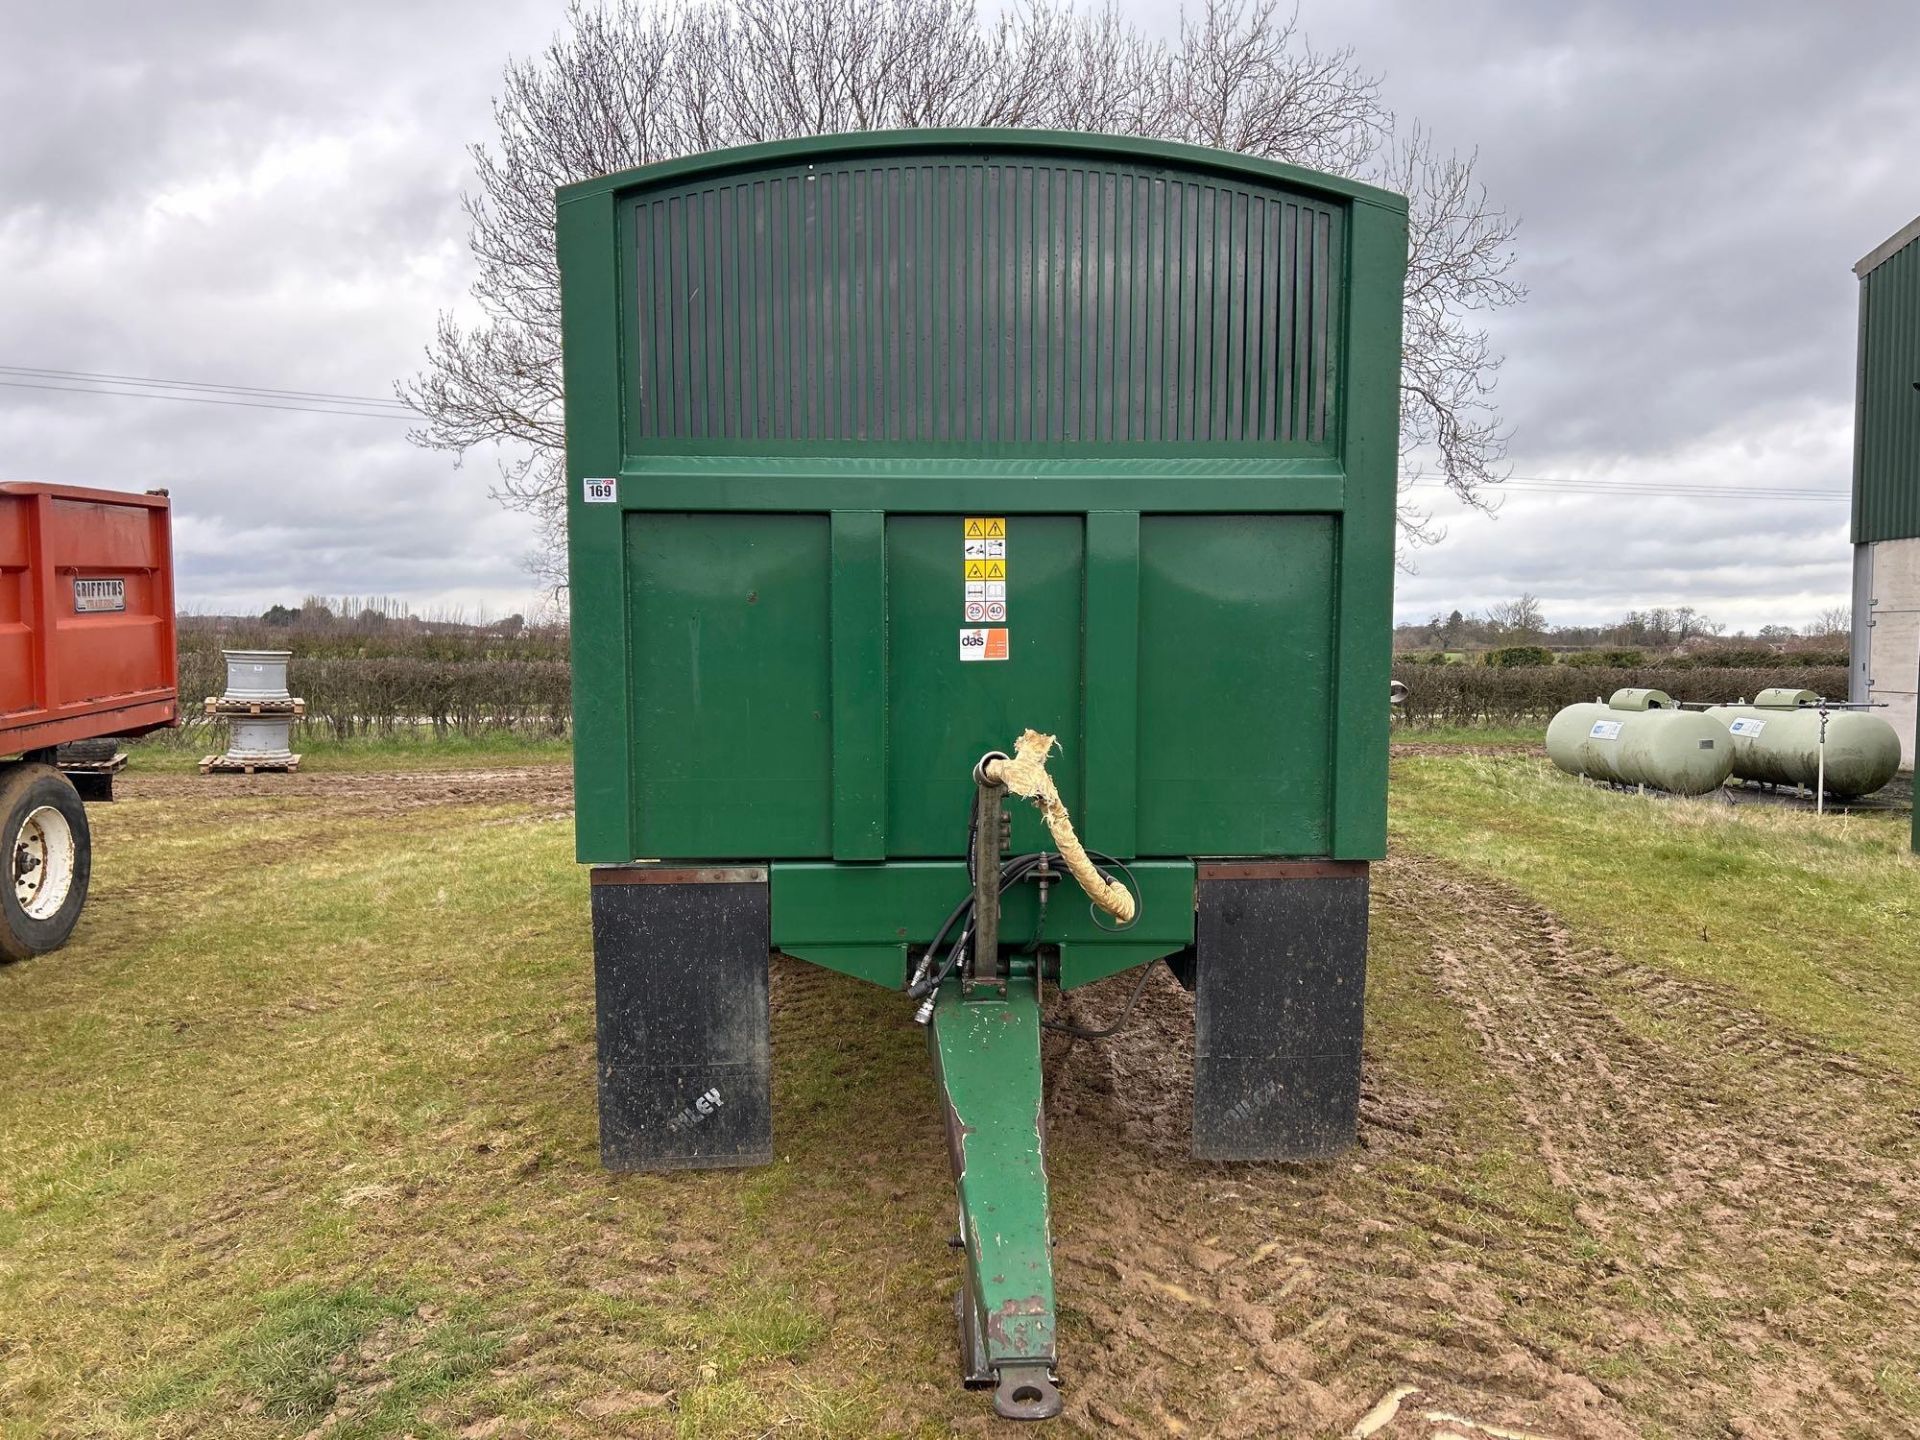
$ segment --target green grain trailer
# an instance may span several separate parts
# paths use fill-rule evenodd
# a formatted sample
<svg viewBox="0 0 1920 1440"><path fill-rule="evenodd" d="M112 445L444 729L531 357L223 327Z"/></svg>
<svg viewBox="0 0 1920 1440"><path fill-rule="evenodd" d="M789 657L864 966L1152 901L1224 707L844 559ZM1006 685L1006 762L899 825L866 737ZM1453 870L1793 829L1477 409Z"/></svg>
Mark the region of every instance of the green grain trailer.
<svg viewBox="0 0 1920 1440"><path fill-rule="evenodd" d="M1206 1160L1327 1157L1352 1142L1358 1097L1369 862L1383 855L1404 201L1371 187L1226 153L1132 139L1019 131L921 131L830 137L693 156L560 191L579 857L591 870L603 1163L624 1171L757 1164L772 1158L767 958L771 948L922 999L961 1201L963 1372L1009 1417L1043 1417L1059 1408L1039 1048L1048 995L1164 959L1195 993L1194 1152ZM1029 727L1061 737L1051 770L1082 838L1140 904L1130 927L1095 913L1063 877L1036 816L975 768Z"/></svg>

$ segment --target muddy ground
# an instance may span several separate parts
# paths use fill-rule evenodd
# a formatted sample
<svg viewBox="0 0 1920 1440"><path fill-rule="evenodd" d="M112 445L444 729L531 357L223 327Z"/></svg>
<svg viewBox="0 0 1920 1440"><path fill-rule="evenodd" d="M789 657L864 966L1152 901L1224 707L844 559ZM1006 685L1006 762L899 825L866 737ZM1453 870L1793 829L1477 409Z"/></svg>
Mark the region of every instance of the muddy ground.
<svg viewBox="0 0 1920 1440"><path fill-rule="evenodd" d="M1191 1059L1189 1002L1171 983L1157 985L1144 1025L1055 1072L1050 1109L1058 1127L1100 1128L1118 1138L1087 1224L1062 1239L1063 1282L1106 1343L1074 1406L1092 1429L1161 1434L1127 1421L1115 1401L1130 1396L1152 1408L1160 1387L1209 1399L1192 1410L1232 1416L1221 1423L1167 1421L1220 1435L1345 1435L1377 1402L1410 1385L1381 1436L1860 1436L1916 1433L1887 1393L1920 1354L1920 1114L1904 1083L1780 1034L1717 996L1581 945L1547 909L1418 857L1397 857L1377 869L1376 924L1414 936L1419 978L1457 1008L1568 1213L1560 1220L1506 1208L1463 1187L1471 1143L1449 1121L1453 1106L1370 1055L1359 1147L1348 1165L1229 1169L1188 1163L1184 1088ZM1278 1205L1300 1216L1292 1235L1263 1233L1258 1214ZM1376 1167L1400 1172L1389 1185L1355 1183ZM1112 992L1084 1012L1095 1019L1116 1005ZM1396 1384L1370 1394L1384 1370Z"/></svg>
<svg viewBox="0 0 1920 1440"><path fill-rule="evenodd" d="M1842 1437L1913 1434L1920 1335L1920 1107L1907 1082L1787 1034L1721 994L1586 944L1549 911L1497 882L1402 853L1375 869L1375 987L1425 1026L1416 1043L1371 1016L1360 1142L1349 1158L1324 1166L1205 1166L1188 1158L1191 1000L1160 970L1128 1030L1098 1046L1050 1038L1047 1061L1067 1431L1103 1435L1486 1437L1612 1440L1635 1436ZM512 805L551 815L570 805L566 767L531 766L428 774L128 778L128 795L273 794L364 814L433 805ZM834 1044L840 978L781 958L774 974L776 1055ZM946 1377L927 1377L919 1390L961 1432L997 1431L981 1400L955 1397ZM1119 1011L1131 976L1068 997L1075 1020L1103 1024ZM884 1349L893 1321L873 1316L874 1346ZM775 1227L769 1243L805 1244Z"/></svg>
<svg viewBox="0 0 1920 1440"><path fill-rule="evenodd" d="M199 775L134 772L116 778L116 793L131 799L212 801L269 798L324 803L329 815L372 815L440 806L498 805L533 806L540 813L567 811L572 808L572 771L567 764L534 764L518 766L358 773L316 772Z"/></svg>

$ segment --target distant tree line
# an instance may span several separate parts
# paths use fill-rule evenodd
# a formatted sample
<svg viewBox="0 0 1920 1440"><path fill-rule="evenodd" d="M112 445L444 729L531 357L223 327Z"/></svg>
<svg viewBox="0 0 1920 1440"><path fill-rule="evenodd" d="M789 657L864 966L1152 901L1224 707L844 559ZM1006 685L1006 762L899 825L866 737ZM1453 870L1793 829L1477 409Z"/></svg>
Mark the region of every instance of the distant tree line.
<svg viewBox="0 0 1920 1440"><path fill-rule="evenodd" d="M393 597L330 597L309 595L297 606L273 603L258 618L259 624L274 629L339 632L395 631L412 634L482 634L512 638L530 629L524 614L516 613L497 619L470 619L457 607L440 610L426 617L414 614L407 602ZM217 623L244 624L248 617L193 617Z"/></svg>
<svg viewBox="0 0 1920 1440"><path fill-rule="evenodd" d="M1530 723L1543 721L1567 705L1606 697L1622 687L1644 687L1662 690L1681 703L1721 703L1750 698L1763 688L1785 686L1843 699L1847 693L1848 672L1845 666L1724 666L1716 665L1615 667L1559 665L1510 668L1490 665L1400 665L1394 666L1393 675L1408 687L1400 713L1403 722L1414 726Z"/></svg>
<svg viewBox="0 0 1920 1440"><path fill-rule="evenodd" d="M306 733L339 737L407 733L471 735L491 731L564 736L571 722L570 636L563 625L529 625L518 615L501 620L414 616L398 601L308 598L297 607L277 605L256 616L184 615L179 620L180 689L191 723L181 743L198 744L209 738L197 720L199 700L225 688L223 649L290 650L290 683L307 704ZM1768 626L1754 637L1732 636L1690 607L1633 612L1611 627L1550 627L1534 597L1524 596L1470 620L1457 611L1421 626L1400 626L1395 637L1434 647L1398 653L1393 673L1410 687L1402 718L1413 724L1513 723L1544 718L1563 706L1626 686L1652 686L1686 702L1741 699L1773 684L1842 697L1847 687L1844 611L1798 631ZM1448 663L1449 655L1479 647L1478 664Z"/></svg>
<svg viewBox="0 0 1920 1440"><path fill-rule="evenodd" d="M1613 650L1648 656L1685 647L1689 652L1742 651L1768 656L1797 651L1845 651L1850 637L1850 611L1840 606L1825 611L1803 627L1770 623L1752 634L1727 634L1727 627L1692 605L1662 606L1630 610L1620 621L1604 625L1554 625L1549 621L1539 598L1529 593L1491 606L1483 613L1469 615L1457 608L1444 615L1435 612L1426 622L1396 625L1393 644L1397 653L1429 651L1444 655L1538 646L1562 655Z"/></svg>

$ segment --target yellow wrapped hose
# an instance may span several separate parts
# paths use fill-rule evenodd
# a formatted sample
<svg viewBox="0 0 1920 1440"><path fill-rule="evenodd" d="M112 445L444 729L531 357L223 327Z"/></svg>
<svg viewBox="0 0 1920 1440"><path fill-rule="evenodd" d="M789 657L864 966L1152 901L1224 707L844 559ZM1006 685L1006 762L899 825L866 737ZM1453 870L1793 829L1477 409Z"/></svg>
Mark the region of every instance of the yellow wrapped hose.
<svg viewBox="0 0 1920 1440"><path fill-rule="evenodd" d="M1136 899L1124 886L1108 878L1095 865L1074 832L1069 815L1046 768L1046 759L1056 746L1056 737L1028 729L1019 737L1012 759L1002 757L986 760L982 768L987 779L1004 786L1010 793L1032 800L1041 815L1063 863L1094 904L1124 925L1131 922L1136 912Z"/></svg>

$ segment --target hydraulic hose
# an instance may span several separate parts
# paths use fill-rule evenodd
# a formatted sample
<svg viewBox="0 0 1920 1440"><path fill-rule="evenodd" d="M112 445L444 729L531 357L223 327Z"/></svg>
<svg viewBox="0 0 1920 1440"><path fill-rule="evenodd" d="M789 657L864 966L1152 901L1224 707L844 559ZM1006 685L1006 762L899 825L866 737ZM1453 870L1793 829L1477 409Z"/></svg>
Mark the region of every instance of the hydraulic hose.
<svg viewBox="0 0 1920 1440"><path fill-rule="evenodd" d="M910 998L919 998L931 993L952 973L965 949L972 930L973 897L970 892L949 914L925 952L906 991ZM1002 868L1000 888L1001 894L1019 881L1045 857L1045 852L1033 852L1011 857ZM933 968L933 961L955 924L961 924L961 934L936 972Z"/></svg>

